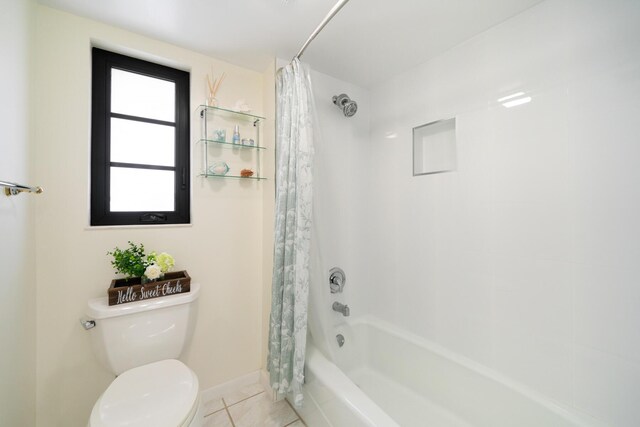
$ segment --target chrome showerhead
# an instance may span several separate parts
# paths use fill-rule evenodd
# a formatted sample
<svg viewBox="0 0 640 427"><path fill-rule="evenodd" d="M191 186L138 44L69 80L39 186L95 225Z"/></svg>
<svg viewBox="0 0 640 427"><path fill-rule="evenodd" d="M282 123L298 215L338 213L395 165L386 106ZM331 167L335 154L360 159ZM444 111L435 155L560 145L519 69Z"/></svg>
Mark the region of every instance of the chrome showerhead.
<svg viewBox="0 0 640 427"><path fill-rule="evenodd" d="M333 103L341 109L346 117L351 117L356 114L358 107L356 102L350 99L348 95L344 94L341 94L337 96L333 96Z"/></svg>

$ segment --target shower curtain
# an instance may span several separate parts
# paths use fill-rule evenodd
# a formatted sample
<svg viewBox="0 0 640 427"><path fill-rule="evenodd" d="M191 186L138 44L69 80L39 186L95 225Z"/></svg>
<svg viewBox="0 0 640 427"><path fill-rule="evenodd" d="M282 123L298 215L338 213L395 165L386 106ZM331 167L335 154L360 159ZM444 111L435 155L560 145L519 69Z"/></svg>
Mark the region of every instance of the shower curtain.
<svg viewBox="0 0 640 427"><path fill-rule="evenodd" d="M314 105L309 75L297 58L279 71L276 80L277 96L276 151L276 200L272 302L269 335L269 354L267 362L271 386L280 399L291 391L295 405L302 405L302 387L304 380L304 367L307 327L307 315L310 272L310 249L312 206L312 171L314 120Z"/></svg>

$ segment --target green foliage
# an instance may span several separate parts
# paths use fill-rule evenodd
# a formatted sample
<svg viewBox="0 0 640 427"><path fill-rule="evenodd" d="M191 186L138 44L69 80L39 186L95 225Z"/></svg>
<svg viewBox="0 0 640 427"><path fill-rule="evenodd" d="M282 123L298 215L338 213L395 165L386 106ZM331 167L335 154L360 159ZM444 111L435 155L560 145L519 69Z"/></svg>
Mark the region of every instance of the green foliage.
<svg viewBox="0 0 640 427"><path fill-rule="evenodd" d="M124 274L127 278L134 277L139 277L143 276L148 265L149 265L155 261L155 255L152 260L147 257L144 252L144 245L142 244L137 245L129 240L129 248L122 250L117 247L111 252L108 252L107 255L112 255L113 259L111 263L117 273Z"/></svg>

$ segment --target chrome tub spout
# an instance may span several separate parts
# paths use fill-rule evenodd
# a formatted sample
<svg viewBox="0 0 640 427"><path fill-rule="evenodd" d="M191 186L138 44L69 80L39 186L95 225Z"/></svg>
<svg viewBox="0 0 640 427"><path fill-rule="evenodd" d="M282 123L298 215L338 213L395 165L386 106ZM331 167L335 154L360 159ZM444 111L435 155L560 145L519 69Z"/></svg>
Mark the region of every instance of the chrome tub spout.
<svg viewBox="0 0 640 427"><path fill-rule="evenodd" d="M342 315L346 317L350 315L350 310L347 304L342 304L337 301L333 303L332 308L333 310L337 312L342 313Z"/></svg>

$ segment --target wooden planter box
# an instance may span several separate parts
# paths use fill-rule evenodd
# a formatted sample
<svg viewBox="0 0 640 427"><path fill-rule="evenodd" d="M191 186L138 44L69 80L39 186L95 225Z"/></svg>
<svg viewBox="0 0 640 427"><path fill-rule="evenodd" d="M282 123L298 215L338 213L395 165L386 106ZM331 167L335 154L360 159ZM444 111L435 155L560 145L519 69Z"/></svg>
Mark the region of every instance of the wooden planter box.
<svg viewBox="0 0 640 427"><path fill-rule="evenodd" d="M141 278L117 279L112 280L110 287L108 289L108 305L115 305L144 300L182 293L189 292L191 279L186 271L179 271L166 273L163 280L141 284Z"/></svg>

